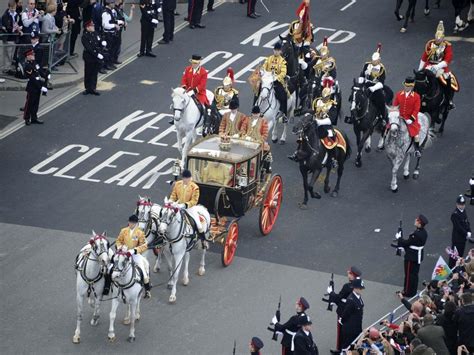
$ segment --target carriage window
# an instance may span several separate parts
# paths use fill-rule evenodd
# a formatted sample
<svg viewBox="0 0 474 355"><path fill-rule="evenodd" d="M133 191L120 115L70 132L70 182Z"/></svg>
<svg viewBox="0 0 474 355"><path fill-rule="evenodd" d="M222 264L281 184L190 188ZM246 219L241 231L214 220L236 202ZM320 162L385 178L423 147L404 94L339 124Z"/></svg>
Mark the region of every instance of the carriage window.
<svg viewBox="0 0 474 355"><path fill-rule="evenodd" d="M257 163L258 156L255 157L249 161L249 183L251 183L256 179L256 175Z"/></svg>
<svg viewBox="0 0 474 355"><path fill-rule="evenodd" d="M240 163L236 165L236 183L240 186L247 186L248 184L248 164L249 163L245 162L244 163Z"/></svg>
<svg viewBox="0 0 474 355"><path fill-rule="evenodd" d="M233 169L232 164L213 161L202 160L194 159L189 159L188 167L191 171L196 182L221 185L226 186L233 186Z"/></svg>

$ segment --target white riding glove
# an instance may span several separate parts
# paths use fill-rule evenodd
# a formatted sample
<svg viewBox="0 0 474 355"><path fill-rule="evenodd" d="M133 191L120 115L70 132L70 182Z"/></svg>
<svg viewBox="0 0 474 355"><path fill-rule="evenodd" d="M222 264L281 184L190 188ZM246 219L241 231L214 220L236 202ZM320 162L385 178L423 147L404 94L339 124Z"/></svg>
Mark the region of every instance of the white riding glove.
<svg viewBox="0 0 474 355"><path fill-rule="evenodd" d="M471 232L467 232L467 237L465 238L469 240L471 237Z"/></svg>
<svg viewBox="0 0 474 355"><path fill-rule="evenodd" d="M101 43L103 47L106 47L107 45L107 43L104 39Z"/></svg>
<svg viewBox="0 0 474 355"><path fill-rule="evenodd" d="M162 7L160 7L159 9L158 7L158 12L162 12Z"/></svg>
<svg viewBox="0 0 474 355"><path fill-rule="evenodd" d="M124 21L122 20L117 20L117 24L120 25L124 25Z"/></svg>
<svg viewBox="0 0 474 355"><path fill-rule="evenodd" d="M298 62L302 69L305 70L307 70L305 69L309 66L308 65L304 60L305 59L299 59Z"/></svg>
<svg viewBox="0 0 474 355"><path fill-rule="evenodd" d="M136 249L135 248L130 250L129 250L132 255L135 254L135 255L138 254Z"/></svg>
<svg viewBox="0 0 474 355"><path fill-rule="evenodd" d="M402 233L400 231L396 233L395 237L397 240L401 238L402 237Z"/></svg>
<svg viewBox="0 0 474 355"><path fill-rule="evenodd" d="M194 95L194 91L191 90L186 93L189 97L190 97Z"/></svg>
<svg viewBox="0 0 474 355"><path fill-rule="evenodd" d="M177 207L181 209L185 209L186 208L186 204L182 203L183 204L177 204Z"/></svg>
<svg viewBox="0 0 474 355"><path fill-rule="evenodd" d="M276 315L274 315L271 322L273 325L277 324L278 322Z"/></svg>
<svg viewBox="0 0 474 355"><path fill-rule="evenodd" d="M407 122L406 123L409 125L413 123L413 120L409 119L405 121Z"/></svg>
<svg viewBox="0 0 474 355"><path fill-rule="evenodd" d="M99 53L97 56L98 59L100 60L104 59L104 56L103 55Z"/></svg>
<svg viewBox="0 0 474 355"><path fill-rule="evenodd" d="M152 19L151 21L153 24L157 24L160 22L156 19Z"/></svg>
<svg viewBox="0 0 474 355"><path fill-rule="evenodd" d="M365 82L365 78L361 77L359 77L357 81L358 84L364 84Z"/></svg>
<svg viewBox="0 0 474 355"><path fill-rule="evenodd" d="M332 286L328 286L327 291L328 295L329 294L333 292L333 287Z"/></svg>
<svg viewBox="0 0 474 355"><path fill-rule="evenodd" d="M42 93L47 93L48 91L49 90L45 87L42 87L41 90Z"/></svg>

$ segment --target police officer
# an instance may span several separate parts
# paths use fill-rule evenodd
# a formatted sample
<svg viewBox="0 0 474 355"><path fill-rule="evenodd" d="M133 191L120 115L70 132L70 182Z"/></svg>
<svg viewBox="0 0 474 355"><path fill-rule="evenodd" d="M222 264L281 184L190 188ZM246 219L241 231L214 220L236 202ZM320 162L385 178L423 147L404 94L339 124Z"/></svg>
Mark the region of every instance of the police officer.
<svg viewBox="0 0 474 355"><path fill-rule="evenodd" d="M88 20L85 24L85 31L82 36L81 41L84 48L83 56L84 64L84 84L85 90L82 94L86 95L90 94L98 96L101 94L96 90L97 82L97 77L103 62L104 57L103 52L107 44L107 42L101 39L99 35L95 30L94 24L92 20Z"/></svg>
<svg viewBox="0 0 474 355"><path fill-rule="evenodd" d="M351 294L347 297L344 309L339 319L341 326L342 335L341 336L341 349L347 348L356 338L362 331L362 324L364 303L361 297L361 292L365 287L361 278L357 278L352 281L353 290Z"/></svg>
<svg viewBox="0 0 474 355"><path fill-rule="evenodd" d="M28 77L28 82L26 88L27 95L24 110L24 119L26 125L35 124L43 124L44 122L38 118L37 114L41 95L41 93L46 94L48 90L46 86L49 73L41 68L35 61L35 54L34 49L30 49L25 52L26 61L25 68L25 72Z"/></svg>
<svg viewBox="0 0 474 355"><path fill-rule="evenodd" d="M318 349L315 343L311 333L312 323L310 317L306 315L299 316L298 322L300 329L296 333L294 337L294 355L319 355Z"/></svg>
<svg viewBox="0 0 474 355"><path fill-rule="evenodd" d="M343 285L340 291L336 294L332 286L329 286L327 290L329 294L329 300L337 305L336 313L338 319L342 316L346 303L347 299L352 292L353 288L352 284L354 280L361 277L362 273L357 267L351 266L347 272L348 282ZM342 337L341 330L341 324L337 321L337 327L336 350L330 350L331 353L335 354L339 354L341 351L341 341Z"/></svg>
<svg viewBox="0 0 474 355"><path fill-rule="evenodd" d="M282 350L282 355L291 355L295 353L291 350L293 338L296 334L300 327L298 323L300 317L306 315L305 311L311 307L304 297L300 297L296 302L296 314L290 317L286 323L280 324L276 316L276 314L272 320L274 327L275 331L280 332L283 334L281 342Z"/></svg>
<svg viewBox="0 0 474 355"><path fill-rule="evenodd" d="M428 220L424 215L420 214L415 220L414 224L416 229L413 233L409 235L408 239L402 239L401 231L397 232L395 237L398 241L398 247L404 248L405 252L404 263L404 269L405 273L404 286L402 293L404 297L411 297L416 296L418 284L418 276L421 263L423 259L423 251L428 235L424 227L428 224Z"/></svg>
<svg viewBox="0 0 474 355"><path fill-rule="evenodd" d="M451 221L453 225L451 247L452 249L456 248L458 252L459 257L463 257L466 243L466 240L470 240L471 236L471 230L467 215L465 209L465 203L466 201L463 195L459 195L456 200L456 208L451 215ZM456 265L456 259L450 258L449 263L449 267L452 268Z"/></svg>
<svg viewBox="0 0 474 355"><path fill-rule="evenodd" d="M106 0L106 6L103 12L101 17L102 21L102 28L104 33L105 39L107 43L108 55L105 59L106 63L105 69L110 70L116 69L115 63L117 63L119 47L119 35L120 27L124 24L123 20L118 20L117 15L115 8L115 0Z"/></svg>
<svg viewBox="0 0 474 355"><path fill-rule="evenodd" d="M264 343L263 342L260 338L256 337L253 337L250 342L249 345L250 354L253 355L261 355L261 354L260 350L264 347Z"/></svg>

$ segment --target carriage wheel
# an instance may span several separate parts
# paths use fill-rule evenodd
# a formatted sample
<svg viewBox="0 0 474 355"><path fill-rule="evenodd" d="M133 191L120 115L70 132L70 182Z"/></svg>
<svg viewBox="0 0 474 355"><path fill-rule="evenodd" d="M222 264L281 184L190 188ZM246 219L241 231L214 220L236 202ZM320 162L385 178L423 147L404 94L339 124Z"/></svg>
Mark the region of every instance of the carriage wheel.
<svg viewBox="0 0 474 355"><path fill-rule="evenodd" d="M223 248L222 255L222 263L224 267L229 266L232 262L237 248L237 244L239 232L237 221L234 221L230 223L227 234Z"/></svg>
<svg viewBox="0 0 474 355"><path fill-rule="evenodd" d="M274 175L271 180L266 190L262 204L260 208L259 224L261 235L267 235L271 232L274 225L277 219L281 205L283 189L282 179L280 175Z"/></svg>
<svg viewBox="0 0 474 355"><path fill-rule="evenodd" d="M222 187L217 191L214 203L214 214L217 222L219 222L220 217L219 214L219 208L221 201L223 197L222 197L225 192L225 188L223 187Z"/></svg>

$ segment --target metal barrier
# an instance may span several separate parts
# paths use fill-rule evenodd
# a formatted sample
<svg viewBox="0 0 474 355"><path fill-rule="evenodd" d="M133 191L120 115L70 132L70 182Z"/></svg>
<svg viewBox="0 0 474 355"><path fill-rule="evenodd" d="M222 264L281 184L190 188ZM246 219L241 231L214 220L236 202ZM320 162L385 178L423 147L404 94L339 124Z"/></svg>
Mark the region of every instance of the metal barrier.
<svg viewBox="0 0 474 355"><path fill-rule="evenodd" d="M76 74L78 70L68 61L69 55L71 31L67 30L59 36L52 34L48 35L40 34L40 42L39 46L43 49L44 54L42 63L38 63L43 67L47 67L49 71L55 74ZM31 47L28 34L21 36L17 34L0 33L0 68L3 75L15 75L16 69L15 63L25 61L24 52ZM57 67L66 63L73 69L73 72L60 72Z"/></svg>

